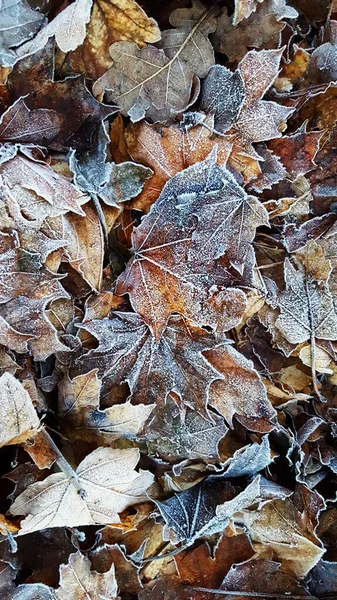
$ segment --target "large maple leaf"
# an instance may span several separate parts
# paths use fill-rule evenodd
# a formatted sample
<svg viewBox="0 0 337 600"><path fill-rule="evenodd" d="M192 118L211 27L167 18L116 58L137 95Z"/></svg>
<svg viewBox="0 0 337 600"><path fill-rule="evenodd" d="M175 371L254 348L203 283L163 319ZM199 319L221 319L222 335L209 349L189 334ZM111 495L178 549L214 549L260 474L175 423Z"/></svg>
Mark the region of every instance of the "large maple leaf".
<svg viewBox="0 0 337 600"><path fill-rule="evenodd" d="M209 390L212 381L222 377L203 356L202 352L216 345L213 337L179 317L172 317L158 343L153 337L146 323L137 314L116 312L111 317L88 322L81 326L99 340L99 348L92 350L75 361L81 372L98 368L99 374L113 383L121 383L125 381L129 384L133 400L138 403L149 404L154 403L164 403L169 393L174 392L180 397L183 404L195 409L206 416Z"/></svg>
<svg viewBox="0 0 337 600"><path fill-rule="evenodd" d="M159 198L133 235L134 256L119 279L117 289L118 294L129 293L134 307L152 327L156 337L160 334L171 312L178 312L202 324L216 327L217 315L222 311L222 330L226 331L238 323L242 314L243 292L234 287L240 284L240 276L251 272L253 258L251 245L257 225L268 224L267 214L262 204L254 196L248 196L226 169L216 164L216 157L213 152L205 161L198 163L176 175L166 184ZM222 257L229 262L228 270L223 267L227 264L216 261ZM237 276L230 272L231 264L237 271Z"/></svg>

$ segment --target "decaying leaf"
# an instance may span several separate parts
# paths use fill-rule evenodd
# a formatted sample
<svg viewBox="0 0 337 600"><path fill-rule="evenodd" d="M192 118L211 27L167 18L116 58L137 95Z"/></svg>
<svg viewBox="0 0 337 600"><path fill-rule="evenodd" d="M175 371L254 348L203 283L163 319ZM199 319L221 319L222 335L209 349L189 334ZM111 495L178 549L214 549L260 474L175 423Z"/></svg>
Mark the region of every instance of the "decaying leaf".
<svg viewBox="0 0 337 600"><path fill-rule="evenodd" d="M152 455L159 456L169 462L174 462L185 459L198 459L206 462L219 459L219 442L226 434L228 430L222 418L216 414L212 414L212 423L206 420L194 411L187 410L186 414L182 413L169 397L165 406L157 410L146 426L144 438Z"/></svg>
<svg viewBox="0 0 337 600"><path fill-rule="evenodd" d="M285 26L284 18L294 19L298 15L297 11L284 0L238 0L236 3L236 10L233 21L228 14L228 9L224 6L218 19L217 28L211 38L216 51L224 53L228 56L231 62L241 59L246 53L248 48L260 48L271 49L279 46L281 32Z"/></svg>
<svg viewBox="0 0 337 600"><path fill-rule="evenodd" d="M228 481L219 476L212 475L188 490L176 495L165 501L156 503L162 517L167 525L174 533L174 542L185 541L189 546L197 538L224 530L233 516L249 506L266 502L276 497L285 497L289 492L277 486L270 486L261 476L257 476L242 492Z"/></svg>
<svg viewBox="0 0 337 600"><path fill-rule="evenodd" d="M66 57L65 61L69 60L72 67L76 66L77 71L85 71L88 77L95 79L103 75L106 70L113 64L108 50L110 45L123 40L135 42L140 48L147 43L155 43L161 38L160 30L155 20L147 16L144 11L135 0L95 0L92 6L91 17L86 29L86 36L82 46L74 53Z"/></svg>
<svg viewBox="0 0 337 600"><path fill-rule="evenodd" d="M76 1L69 5L62 11L46 26L42 29L32 42L28 43L19 51L22 53L32 53L44 47L50 37L55 36L55 40L59 48L64 52L68 52L77 48L84 40L86 32L86 26L89 20L92 6L92 0L74 0Z"/></svg>
<svg viewBox="0 0 337 600"><path fill-rule="evenodd" d="M306 530L305 524L301 515L294 506L289 498L281 500L275 500L264 505L259 511L245 512L243 518L243 522L248 529L254 543L261 544L265 544L273 549L275 553L283 562L296 576L301 577L305 576L309 570L315 566L322 556L324 551L314 533Z"/></svg>
<svg viewBox="0 0 337 600"><path fill-rule="evenodd" d="M25 491L17 497L11 508L11 514L26 517L21 523L20 533L24 534L50 527L73 527L92 524L116 523L120 522L119 514L128 506L138 503L146 499L146 491L153 482L153 477L150 472L140 470L139 474L134 470L139 460L139 449L118 450L101 447L91 453L81 462L76 471L77 488L72 480L68 478L62 473L55 473L49 476L42 482L35 483L27 487ZM80 494L78 485L82 489Z"/></svg>
<svg viewBox="0 0 337 600"><path fill-rule="evenodd" d="M0 447L9 444L20 444L33 437L36 431L39 426L40 422L28 392L25 389L18 379L9 373L4 373L0 378L0 392L1 396L0 413Z"/></svg>
<svg viewBox="0 0 337 600"><path fill-rule="evenodd" d="M55 81L54 55L55 45L54 39L50 39L45 47L23 57L16 62L8 78L7 82L12 102L23 96L27 107L32 110L43 108L55 111L60 117L62 124L59 134L48 145L54 149L63 151L72 148L82 152L90 146L93 133L102 120L116 112L116 108L99 103L91 94L85 84L83 76L71 77L61 81ZM74 3L68 7L73 11Z"/></svg>
<svg viewBox="0 0 337 600"><path fill-rule="evenodd" d="M1 308L0 321L0 339L3 344L20 353L24 353L29 349L37 360L43 360L55 350L63 351L68 348L59 340L56 330L48 318L45 310L49 303L60 298L68 298L68 295L60 283L60 278L41 266L40 261L34 261L34 255L25 254L19 247L17 236L4 233L0 235L1 252L0 271L0 304Z"/></svg>
<svg viewBox="0 0 337 600"><path fill-rule="evenodd" d="M138 404L164 403L170 391L178 394L184 404L207 416L206 406L211 382L221 377L201 353L214 345L214 339L202 330L187 323L179 317L172 317L159 341L155 340L145 322L137 314L116 312L109 318L87 322L82 327L96 337L99 342L98 348L93 350L79 358L76 362L83 372L97 367L99 375L113 383L121 383L125 381L129 384L133 401Z"/></svg>
<svg viewBox="0 0 337 600"><path fill-rule="evenodd" d="M0 477L0 599L7 600L198 600L257 597L324 599L336 594L337 354L337 20L337 0L145 0L3 0L0 6Z"/></svg>

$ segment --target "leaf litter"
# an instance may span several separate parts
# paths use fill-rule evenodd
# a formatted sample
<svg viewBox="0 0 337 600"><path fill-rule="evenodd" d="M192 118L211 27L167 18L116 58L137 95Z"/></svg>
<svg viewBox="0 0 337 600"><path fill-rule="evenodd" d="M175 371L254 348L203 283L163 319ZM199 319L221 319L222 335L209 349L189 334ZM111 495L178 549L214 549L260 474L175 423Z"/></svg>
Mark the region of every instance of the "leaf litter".
<svg viewBox="0 0 337 600"><path fill-rule="evenodd" d="M3 600L206 600L210 598L332 598L336 596L337 356L336 100L337 2L306 0L171 0L166 3L130 0L4 1L0 8L0 440L2 487L0 497L0 593Z"/></svg>

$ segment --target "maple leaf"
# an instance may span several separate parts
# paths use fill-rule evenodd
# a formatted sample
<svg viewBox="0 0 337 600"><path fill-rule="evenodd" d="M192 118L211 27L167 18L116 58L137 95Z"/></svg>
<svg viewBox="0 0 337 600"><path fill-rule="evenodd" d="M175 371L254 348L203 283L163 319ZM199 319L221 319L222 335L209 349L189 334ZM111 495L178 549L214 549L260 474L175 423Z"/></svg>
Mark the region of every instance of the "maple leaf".
<svg viewBox="0 0 337 600"><path fill-rule="evenodd" d="M21 522L20 535L50 527L73 527L92 524L119 523L120 519L118 514L127 507L140 502L146 499L146 491L153 482L153 475L148 471L140 471L139 473L134 470L139 460L139 451L135 448L124 450L100 447L87 456L77 468L76 473L77 481L83 491L82 495L72 480L63 473L55 473L47 477L44 481L35 483L27 487L25 491L17 497L10 510L11 514L27 517Z"/></svg>
<svg viewBox="0 0 337 600"><path fill-rule="evenodd" d="M64 177L55 172L49 165L31 160L20 154L0 165L1 189L9 211L15 220L24 225L35 226L39 229L45 218L59 216L70 211L82 216L86 215L80 207L90 198L81 192Z"/></svg>
<svg viewBox="0 0 337 600"><path fill-rule="evenodd" d="M170 15L170 23L176 28L162 32L162 40L155 46L147 46L141 49L133 42L117 42L110 47L110 54L115 64L95 84L93 90L96 96L108 89L107 98L112 100L120 106L123 114L130 116L133 122L141 120L145 115L151 119L164 121L187 108L191 99L193 81L195 77L205 77L214 60L214 53L207 36L216 28L215 15L217 11L213 8L207 9L199 1L195 0L192 9L177 9Z"/></svg>
<svg viewBox="0 0 337 600"><path fill-rule="evenodd" d="M0 429L0 447L9 444L20 444L33 437L40 423L29 394L20 382L12 375L8 373L4 373L0 378L0 391L1 397L0 420L1 424Z"/></svg>
<svg viewBox="0 0 337 600"><path fill-rule="evenodd" d="M152 169L153 173L152 177L146 181L142 192L132 203L133 208L147 211L159 196L166 182L177 173L197 162L205 159L217 143L217 164L226 164L232 149L232 136L215 137L211 134L214 127L212 116L209 124L206 120L186 131L181 127L174 126L164 127L143 122L129 125L124 132L127 149L133 159L146 165Z"/></svg>
<svg viewBox="0 0 337 600"><path fill-rule="evenodd" d="M287 259L284 264L286 289L281 295L279 303L280 315L277 319L276 325L289 342L295 344L301 343L313 338L318 338L330 340L335 340L337 335L337 316L334 306L334 297L329 287L328 280L331 269L331 265L327 259L323 259L324 279L322 279L322 267L317 265L317 252L318 248L315 242L311 241L303 253L303 260L297 263L298 269Z"/></svg>
<svg viewBox="0 0 337 600"><path fill-rule="evenodd" d="M121 383L125 381L129 384L132 397L137 404L165 403L167 396L171 392L178 394L184 404L199 411L203 415L207 415L206 405L211 382L219 377L218 373L203 356L202 352L215 344L213 338L202 330L188 323L179 317L172 317L158 343L153 337L148 327L141 317L133 313L114 312L110 318L88 321L80 326L99 340L99 346L76 360L76 364L82 371L97 368L100 375L113 383Z"/></svg>
<svg viewBox="0 0 337 600"><path fill-rule="evenodd" d="M265 93L270 88L278 73L283 49L279 50L263 50L259 52L253 51L248 52L239 64L238 69L234 74L225 67L217 65L211 69L203 84L201 107L205 112L213 112L215 119L215 127L222 133L226 132L234 121L234 128L247 146L246 152L253 153L251 143L273 139L281 136L280 129L283 124L292 113L294 109L283 106L274 102L261 100ZM231 107L228 115L226 106Z"/></svg>
<svg viewBox="0 0 337 600"><path fill-rule="evenodd" d="M216 164L215 157L211 154L208 159L191 167L183 172L175 176L170 191L167 183L166 192L176 195L176 206L181 216L182 225L193 216L197 217L198 222L193 231L189 257L192 262L200 259L208 261L217 259L226 254L232 264L239 272L243 272L245 259L249 251L250 245L254 238L256 229L259 225L268 225L268 215L262 204L255 197L247 195L229 172Z"/></svg>
<svg viewBox="0 0 337 600"><path fill-rule="evenodd" d="M166 184L161 195L141 224L135 231L132 238L135 255L118 281L117 294L129 293L133 306L151 325L156 337L160 334L171 312L179 312L201 324L205 324L215 327L216 315L220 310L221 304L224 317L220 326L223 331L232 327L240 321L243 294L234 288L235 281L223 267L218 269L214 261L224 255L239 273L243 273L245 259L248 272L252 260L251 243L257 226L268 222L266 211L256 198L247 195L228 171L216 164L214 153L209 158L177 174ZM219 299L214 302L210 296L212 290L217 293ZM231 316L227 319L229 303L232 303ZM234 302L238 310L233 312ZM165 232L161 224L165 222ZM221 290L225 286L230 288Z"/></svg>
<svg viewBox="0 0 337 600"><path fill-rule="evenodd" d="M97 370L93 370L88 373L75 377L72 381L66 376L59 385L59 412L62 424L64 424L68 437L80 440L84 439L106 441L121 437L134 437L140 432L151 413L155 405L133 405L129 402L122 404L117 404L104 410L99 410L99 399L101 383L97 376Z"/></svg>
<svg viewBox="0 0 337 600"><path fill-rule="evenodd" d="M21 97L25 97L25 103L30 110L42 108L54 110L60 116L62 124L59 134L49 142L49 147L56 150L63 151L72 148L83 152L90 146L92 136L99 123L108 116L116 112L116 108L99 103L91 94L85 85L83 76L72 77L61 81L54 81L54 51L55 43L52 38L44 48L26 56L17 61L7 79L7 84L12 102ZM73 3L69 8L74 7Z"/></svg>
<svg viewBox="0 0 337 600"><path fill-rule="evenodd" d="M1 5L0 14L1 25L0 30L0 62L1 66L11 66L16 60L16 54L14 48L18 46L36 34L46 20L44 15L32 9L26 0L21 0L14 2L10 0L4 0Z"/></svg>
<svg viewBox="0 0 337 600"><path fill-rule="evenodd" d="M269 142L268 147L280 158L283 165L287 168L287 172L293 177L304 175L316 167L314 160L317 153L322 136L322 132L318 131L307 132L305 131L300 131L290 136L282 136L282 138L276 139Z"/></svg>
<svg viewBox="0 0 337 600"><path fill-rule="evenodd" d="M60 585L56 591L56 600L86 600L89 598L101 598L105 600L117 600L117 594L118 590L115 575L115 569L113 563L108 572L102 573L98 573L95 571L91 571L91 564L89 559L79 551L69 556L68 564L61 565L60 570Z"/></svg>

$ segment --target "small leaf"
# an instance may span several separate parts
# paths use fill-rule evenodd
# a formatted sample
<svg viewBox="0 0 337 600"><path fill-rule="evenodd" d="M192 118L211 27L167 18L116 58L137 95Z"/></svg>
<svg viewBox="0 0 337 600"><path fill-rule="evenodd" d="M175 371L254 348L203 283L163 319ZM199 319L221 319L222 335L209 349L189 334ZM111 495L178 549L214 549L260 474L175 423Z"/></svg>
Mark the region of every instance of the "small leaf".
<svg viewBox="0 0 337 600"><path fill-rule="evenodd" d="M40 424L40 422L29 394L22 385L22 383L9 373L5 373L0 378L0 393L1 397L0 412L0 447L9 444L20 444L33 437Z"/></svg>
<svg viewBox="0 0 337 600"><path fill-rule="evenodd" d="M117 594L118 590L115 575L115 571L113 563L108 572L100 573L91 570L91 564L89 559L79 551L69 556L68 564L62 564L60 568L60 585L56 591L56 600L88 600L89 598L107 600L117 600Z"/></svg>

